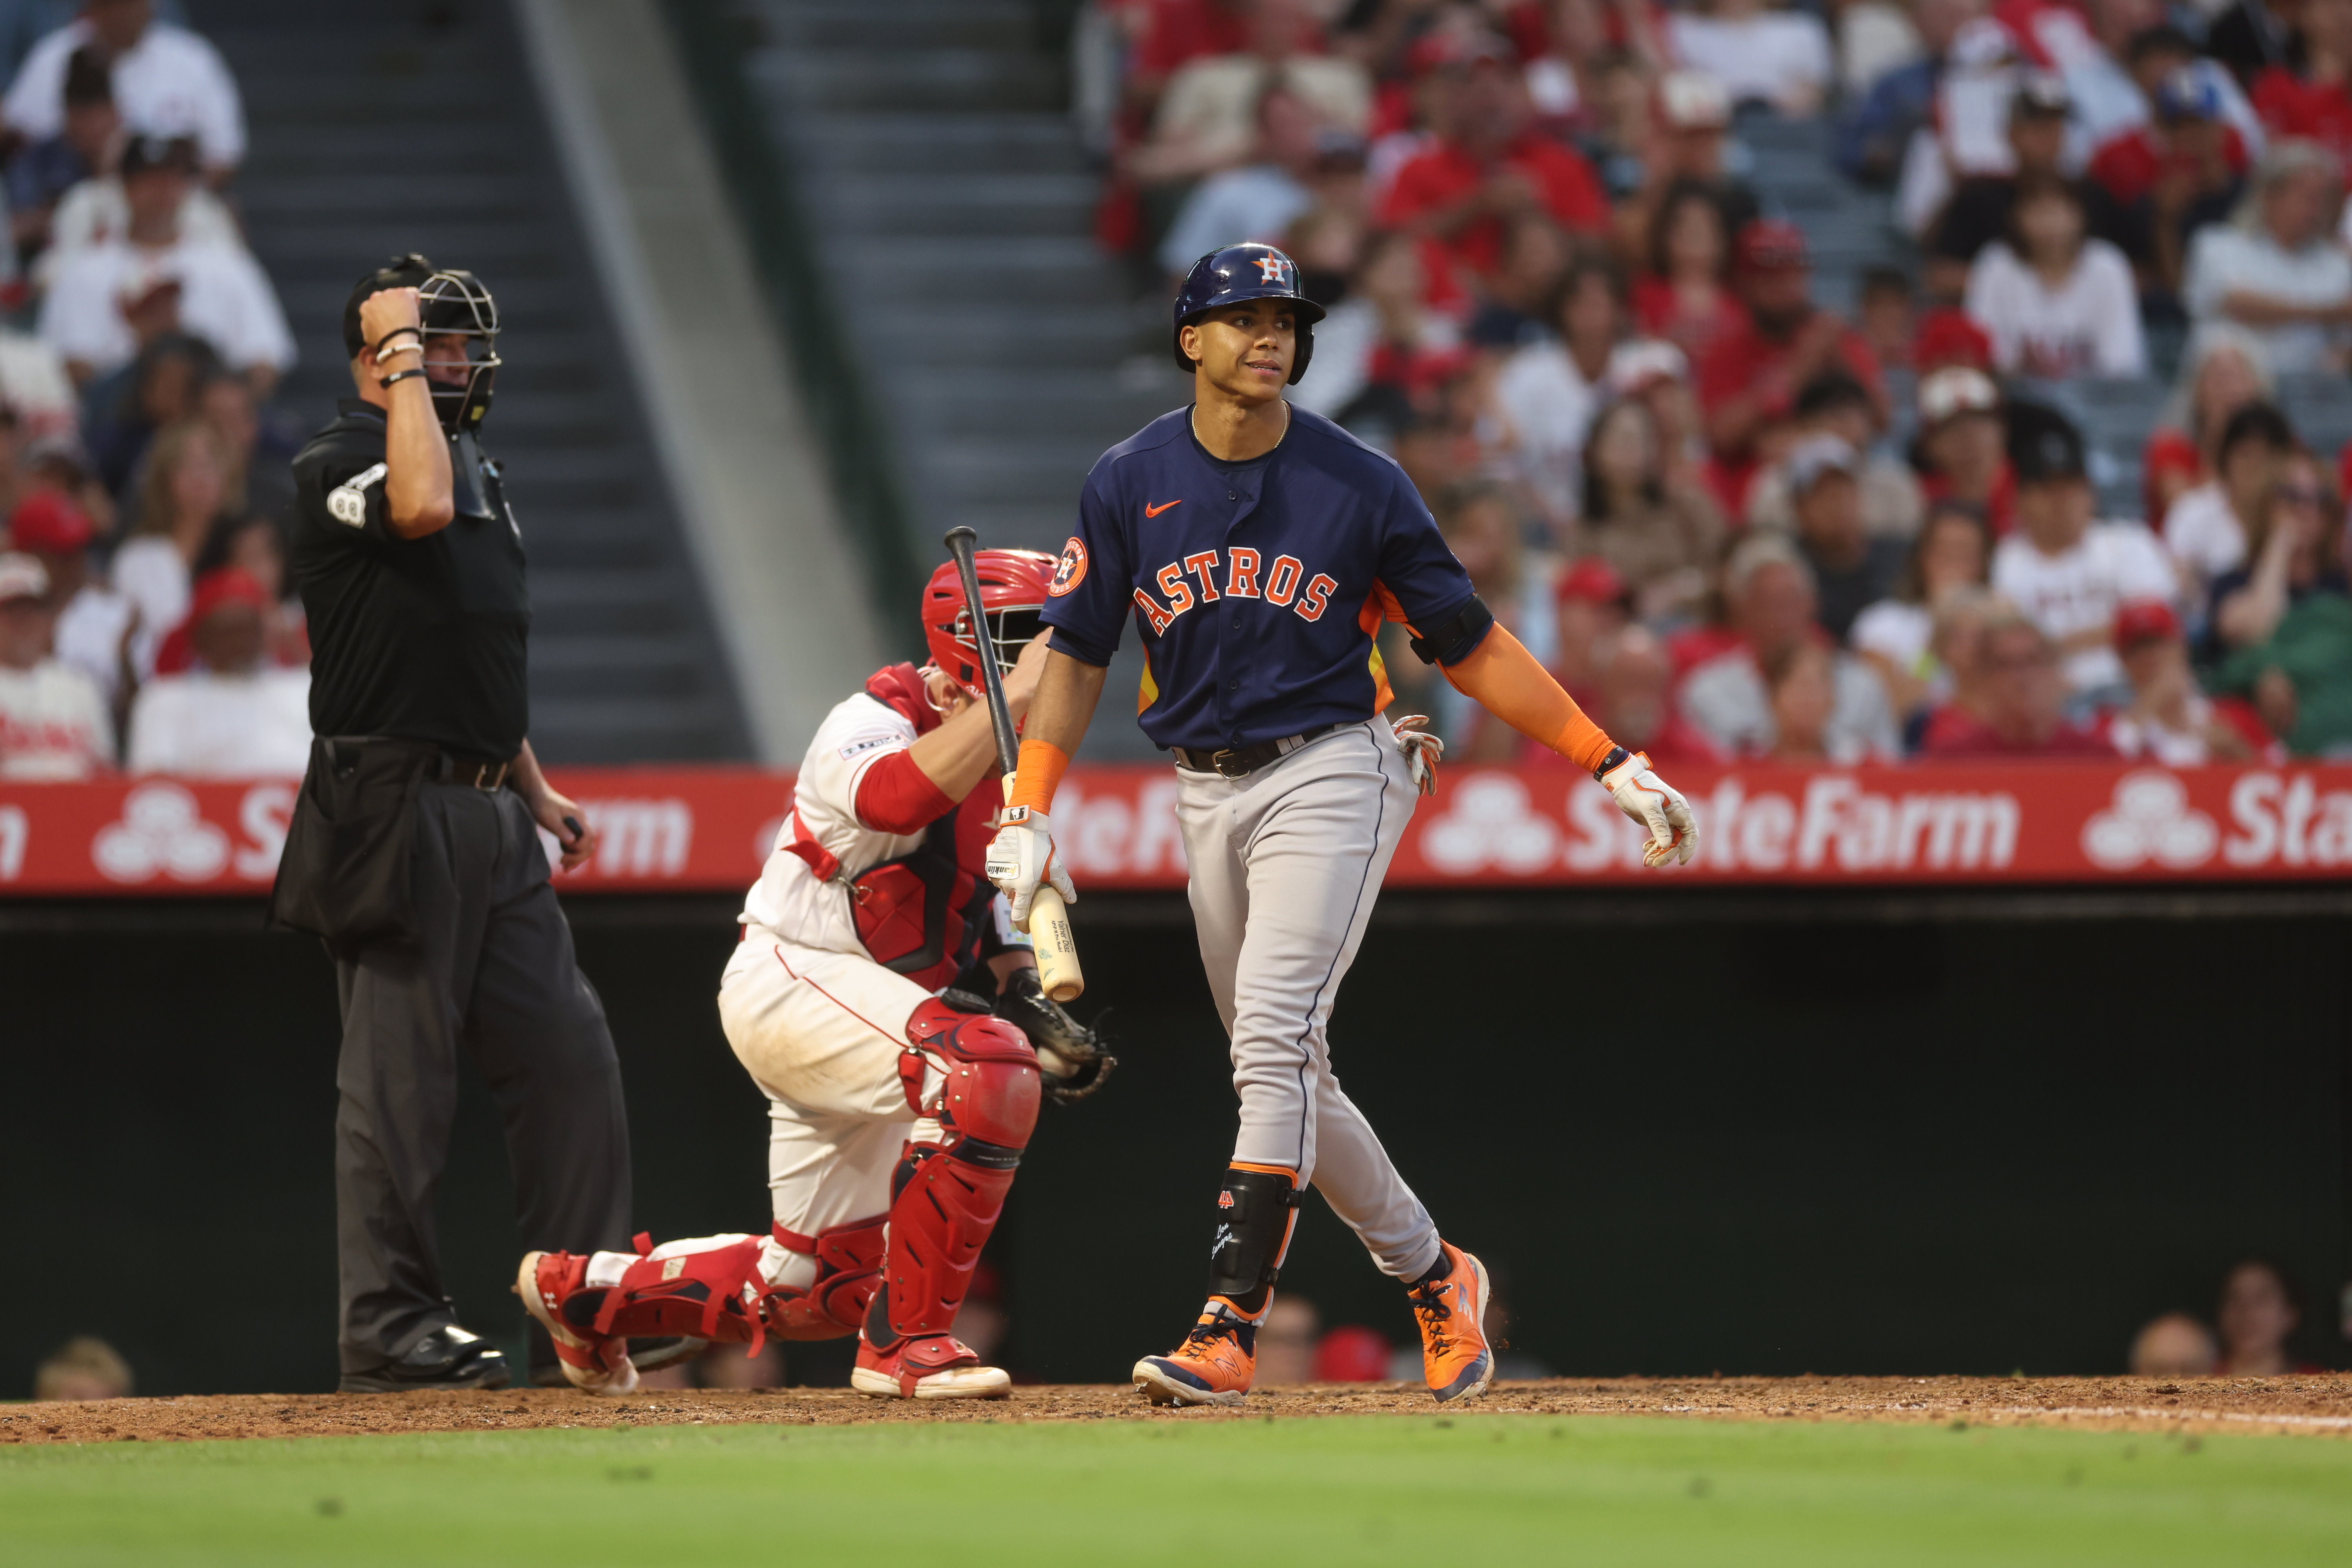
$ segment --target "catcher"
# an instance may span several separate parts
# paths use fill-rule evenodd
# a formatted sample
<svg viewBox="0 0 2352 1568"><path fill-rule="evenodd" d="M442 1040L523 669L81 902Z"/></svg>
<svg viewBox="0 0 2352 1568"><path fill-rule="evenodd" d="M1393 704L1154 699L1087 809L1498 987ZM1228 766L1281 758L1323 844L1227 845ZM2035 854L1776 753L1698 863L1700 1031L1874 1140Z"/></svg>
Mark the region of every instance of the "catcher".
<svg viewBox="0 0 2352 1568"><path fill-rule="evenodd" d="M554 1339L566 1377L591 1393L627 1394L637 1383L625 1346L630 1336L685 1333L759 1349L768 1336L797 1340L860 1336L852 1383L868 1395L924 1399L1003 1397L1011 1383L950 1332L1034 1126L1041 1090L1071 1101L1093 1093L1115 1064L1096 1037L1042 994L1031 950L982 868L1001 796L975 638L952 563L932 576L921 605L931 664L886 667L828 715L805 754L790 813L741 915L741 941L722 977L718 1007L730 1045L771 1101L772 1232L638 1245L636 1253L528 1253L514 1289ZM1057 561L1036 552L979 551L982 605L1016 723L1034 690L1048 641L1039 620Z"/></svg>

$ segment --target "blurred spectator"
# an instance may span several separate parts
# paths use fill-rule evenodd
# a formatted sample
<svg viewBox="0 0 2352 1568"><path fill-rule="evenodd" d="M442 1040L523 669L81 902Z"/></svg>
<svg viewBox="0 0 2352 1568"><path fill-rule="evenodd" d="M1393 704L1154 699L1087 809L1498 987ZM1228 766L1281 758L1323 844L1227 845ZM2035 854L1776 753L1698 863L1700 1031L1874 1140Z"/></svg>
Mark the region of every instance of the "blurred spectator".
<svg viewBox="0 0 2352 1568"><path fill-rule="evenodd" d="M2127 252L2147 271L2149 283L2162 297L2177 296L2184 276L2188 244L2197 230L2227 219L2242 197L2249 157L2244 139L2225 119L2222 91L2227 77L2214 62L2195 60L2193 47L2175 30L2162 27L2135 39L2135 72L2150 58L2169 64L2168 72L2152 85L2153 119L2120 133L2096 150L2088 174L2128 220L2138 244Z"/></svg>
<svg viewBox="0 0 2352 1568"><path fill-rule="evenodd" d="M1931 502L1959 501L1980 509L1996 536L2009 531L2014 510L2015 474L2006 452L2004 421L1998 387L1983 372L1962 365L1950 365L1928 374L1919 385L1917 449L1923 472L1922 489Z"/></svg>
<svg viewBox="0 0 2352 1568"><path fill-rule="evenodd" d="M2251 188L2230 223L2200 229L2190 245L2183 280L2183 303L2194 321L2230 321L2252 331L2262 342L2272 369L2282 374L2340 369L2347 324L2352 322L2352 258L2333 237L2344 176L2334 154L2313 141L2281 140L2263 156ZM2352 6L2352 0L2324 0L2327 4Z"/></svg>
<svg viewBox="0 0 2352 1568"><path fill-rule="evenodd" d="M1603 20L1601 0L1552 0L1541 9L1546 25L1543 49L1528 58L1523 73L1530 103L1542 127L1554 135L1582 130L1593 116L1586 88L1593 68L1608 45L1608 24Z"/></svg>
<svg viewBox="0 0 2352 1568"><path fill-rule="evenodd" d="M1903 540L1870 529L1864 515L1859 454L1842 437L1827 434L1807 437L1791 448L1782 466L1794 512L1796 542L1812 573L1818 599L1816 618L1833 641L1844 643L1857 616L1892 592L1909 553Z"/></svg>
<svg viewBox="0 0 2352 1568"><path fill-rule="evenodd" d="M1654 417L1643 403L1629 400L1611 404L1594 420L1582 458L1581 501L1566 552L1572 556L1596 556L1608 563L1629 587L1636 616L1645 620L1695 615L1705 605L1726 530L1721 515L1704 492L1669 486L1663 461L1662 444Z"/></svg>
<svg viewBox="0 0 2352 1568"><path fill-rule="evenodd" d="M1918 531L1925 503L1920 483L1909 466L1872 449L1874 406L1866 389L1843 370L1832 369L1811 380L1799 393L1794 408L1795 437L1800 443L1810 437L1831 437L1846 443L1855 453L1864 524L1872 534L1906 542ZM1759 472L1748 491L1746 520L1748 526L1793 530L1797 514L1790 500L1788 466L1784 461Z"/></svg>
<svg viewBox="0 0 2352 1568"><path fill-rule="evenodd" d="M2187 640L2171 606L2158 600L2124 605L2116 616L2116 645L2132 687L2132 700L2105 719L2105 738L2119 755L2179 767L2262 759L2273 751L2284 756L2250 707L2236 699L2210 700L2199 689L2190 667Z"/></svg>
<svg viewBox="0 0 2352 1568"><path fill-rule="evenodd" d="M173 331L160 334L143 346L138 357L118 370L91 383L85 395L87 441L97 480L111 494L127 494L148 447L158 430L196 414L201 387L220 373L220 360L204 341Z"/></svg>
<svg viewBox="0 0 2352 1568"><path fill-rule="evenodd" d="M1926 47L1907 5L1890 4L1884 0L1847 0L1826 10L1834 33L1837 53L1836 78L1842 98L1857 100L1884 77L1923 58Z"/></svg>
<svg viewBox="0 0 2352 1568"><path fill-rule="evenodd" d="M1409 236L1384 232L1368 239L1345 299L1315 328L1315 355L1307 372L1289 395L1298 405L1337 419L1379 378L1394 386L1422 379L1422 366L1451 356L1458 344L1459 333L1452 320L1428 308L1420 248Z"/></svg>
<svg viewBox="0 0 2352 1568"><path fill-rule="evenodd" d="M1370 127L1372 100L1370 76L1357 61L1316 54L1316 19L1301 0L1250 0L1246 49L1194 58L1177 69L1157 104L1150 142L1133 150L1124 163L1129 175L1147 185L1189 181L1243 164L1260 144L1259 105L1269 89L1279 85L1314 122L1363 136ZM1211 0L1195 0L1202 10L1225 9Z"/></svg>
<svg viewBox="0 0 2352 1568"><path fill-rule="evenodd" d="M93 575L89 557L96 532L87 513L63 492L45 488L34 490L7 518L11 547L39 561L48 575L48 606L57 615L53 651L59 661L86 675L96 684L111 712L126 682L125 662L134 617L130 602Z"/></svg>
<svg viewBox="0 0 2352 1568"><path fill-rule="evenodd" d="M134 667L142 676L152 669L158 644L188 613L194 563L213 532L228 515L228 477L217 438L209 426L192 418L169 426L157 437L149 454L130 538L116 553L112 568L114 587L134 605L141 625L133 644Z"/></svg>
<svg viewBox="0 0 2352 1568"><path fill-rule="evenodd" d="M1556 613L1549 578L1531 567L1521 544L1518 515L1503 487L1485 479L1454 483L1438 497L1434 510L1444 537L1499 624L1519 639L1538 662L1549 663L1555 654ZM1454 700L1450 688L1440 693L1435 718L1451 753L1467 763L1508 763L1519 750L1519 734L1474 704Z"/></svg>
<svg viewBox="0 0 2352 1568"><path fill-rule="evenodd" d="M134 134L194 140L207 172L216 183L225 182L246 154L246 129L235 79L213 46L191 31L154 17L152 0L86 0L81 18L40 40L26 58L0 109L9 129L34 142L59 134L65 120L64 87L69 60L86 47L101 56L111 68L113 92L124 123Z"/></svg>
<svg viewBox="0 0 2352 1568"><path fill-rule="evenodd" d="M2283 738L2290 752L2302 757L2352 755L2352 607L2338 552L2341 521L2331 510L2315 519L2306 501L2283 497L2267 509L2261 536L2249 542L2255 563L2215 584L2215 622L2223 647L2236 647L2213 672L2213 689L2248 697L2272 732ZM2267 626L2267 636L2233 646L2231 633L2251 637Z"/></svg>
<svg viewBox="0 0 2352 1568"><path fill-rule="evenodd" d="M2147 599L2174 601L2180 589L2174 569L2152 533L2137 522L2095 521L2095 495L2086 476L2082 438L2069 420L2050 411L2021 407L2012 410L2011 461L2015 467L2017 528L1995 551L1990 584L2056 644L2071 691L2085 699L2120 695L2125 674L2113 648L2115 613L2124 603Z"/></svg>
<svg viewBox="0 0 2352 1568"><path fill-rule="evenodd" d="M2246 403L2229 415L2213 448L2217 478L2181 495L2164 518L2163 540L2185 577L2193 601L2202 610L2210 584L2245 563L2252 521L2271 500L2273 490L2298 444L2284 414L2266 401Z"/></svg>
<svg viewBox="0 0 2352 1568"><path fill-rule="evenodd" d="M1872 84L1838 131L1834 156L1838 166L1851 177L1870 184L1890 184L1900 168L1915 136L1930 126L1949 50L1959 27L1984 13L1987 0L1916 0L1912 15L1924 53L1920 58L1886 72Z"/></svg>
<svg viewBox="0 0 2352 1568"><path fill-rule="evenodd" d="M1724 753L1706 734L1677 711L1671 699L1674 663L1665 644L1647 628L1634 623L1598 647L1596 663L1596 700L1591 710L1596 721L1627 749L1645 752L1655 766L1715 766L1724 761Z"/></svg>
<svg viewBox="0 0 2352 1568"><path fill-rule="evenodd" d="M1131 103L1149 114L1178 70L1197 59L1237 54L1246 49L1250 41L1251 0L1140 0L1126 6L1135 29L1134 47L1128 67L1127 90Z"/></svg>
<svg viewBox="0 0 2352 1568"><path fill-rule="evenodd" d="M2292 20L2305 50L2299 62L2273 64L2255 76L2249 89L2254 107L2266 128L2277 137L2307 139L2328 150L2341 163L2352 151L2352 0L2302 0L2293 7Z"/></svg>
<svg viewBox="0 0 2352 1568"><path fill-rule="evenodd" d="M2147 367L2135 276L2123 253L2105 240L2086 237L2084 205L2074 185L2054 175L2021 177L2011 210L2011 234L1982 247L1969 269L1965 308L1994 341L1994 366L2004 374L2058 381L2084 374L2137 378Z"/></svg>
<svg viewBox="0 0 2352 1568"><path fill-rule="evenodd" d="M87 778L111 768L114 753L114 729L100 689L88 676L58 661L51 654L56 614L47 602L49 582L41 563L26 553L0 554L0 780L54 781Z"/></svg>
<svg viewBox="0 0 2352 1568"><path fill-rule="evenodd" d="M1981 720L1990 710L1990 668L1987 654L1987 629L1998 619L2013 616L2016 609L1984 586L1963 586L1949 590L1936 606L1929 651L1937 670L1925 703L1903 715L1906 752L1918 753L1931 727L1939 720L1948 728L1964 719Z"/></svg>
<svg viewBox="0 0 2352 1568"><path fill-rule="evenodd" d="M1707 0L1705 15L1677 11L1668 18L1667 37L1679 62L1717 79L1736 102L1764 102L1789 118L1806 119L1816 113L1832 81L1832 68L1829 33L1819 16L1808 11L1769 11L1762 0Z"/></svg>
<svg viewBox="0 0 2352 1568"><path fill-rule="evenodd" d="M2068 685L2060 669L2058 649L2038 626L2021 614L2009 610L1989 616L1981 632L1982 683L1970 703L1961 700L1962 694L1930 716L1921 747L1922 754L1936 760L2110 757L2115 753L2099 737L2063 717Z"/></svg>
<svg viewBox="0 0 2352 1568"><path fill-rule="evenodd" d="M1699 366L1699 394L1711 445L1724 470L1723 495L1728 508L1739 511L1753 468L1793 416L1796 393L1815 377L1832 368L1844 368L1873 397L1874 427L1884 426L1884 395L1875 362L1858 334L1840 318L1812 302L1811 260L1802 231L1784 220L1763 220L1749 225L1738 237L1736 271L1750 320L1746 329L1723 341Z"/></svg>
<svg viewBox="0 0 2352 1568"><path fill-rule="evenodd" d="M190 332L205 339L264 395L294 358L293 340L270 283L252 257L239 247L188 237L180 227L190 168L185 144L139 138L124 153L121 178L131 216L123 235L61 256L40 316L40 334L63 356L79 384L134 357L142 342L129 315L162 286L177 289L177 321Z"/></svg>
<svg viewBox="0 0 2352 1568"><path fill-rule="evenodd" d="M2206 36L2205 52L2226 66L2242 87L2250 91L2263 74L2273 68L2283 68L2291 73L2303 70L2307 52L2305 39L2294 25L2304 0L2236 0L2215 13Z"/></svg>
<svg viewBox="0 0 2352 1568"><path fill-rule="evenodd" d="M1980 510L1967 502L1945 500L1932 507L1891 595L1865 607L1854 620L1849 640L1853 651L1878 671L1895 713L1906 717L1927 704L1950 698L1950 679L1934 648L1937 612L1958 593L1984 584L1991 553L1990 532Z"/></svg>
<svg viewBox="0 0 2352 1568"><path fill-rule="evenodd" d="M2129 1355L2129 1372L2135 1376L2152 1378L2202 1377L2213 1374L2220 1355L2212 1333L2195 1319L2184 1313L2170 1311L2148 1322L2135 1338Z"/></svg>
<svg viewBox="0 0 2352 1568"><path fill-rule="evenodd" d="M1960 298L1966 289L1969 268L1986 247L2014 233L2013 211L2021 184L2030 179L2064 178L2071 98L2060 79L2038 72L2021 79L2009 104L2007 142L2011 166L2007 172L1974 174L1958 184L1925 234L1925 281L1928 294L1938 300ZM2084 233L2114 243L2128 243L2130 231L2100 190L2084 206Z"/></svg>
<svg viewBox="0 0 2352 1568"><path fill-rule="evenodd" d="M7 163L7 194L14 240L20 257L30 258L48 242L54 209L70 189L98 175L110 163L121 125L106 61L95 51L85 47L70 55L63 79L61 121L56 134L20 145Z"/></svg>
<svg viewBox="0 0 2352 1568"><path fill-rule="evenodd" d="M300 598L288 590L285 539L278 525L257 516L217 524L193 565L192 574L196 580L231 566L251 576L262 587L272 608L264 617L268 661L281 668L307 668L310 657L305 613ZM193 622L184 620L163 639L155 657L154 673L181 673L199 666L190 637Z"/></svg>
<svg viewBox="0 0 2352 1568"><path fill-rule="evenodd" d="M128 731L126 766L133 773L164 773L194 778L299 777L307 764L310 738L308 671L268 665L268 618L277 605L261 584L239 568L226 567L209 574L196 584L187 624L196 668L185 673L159 675L143 685L133 703Z"/></svg>
<svg viewBox="0 0 2352 1568"><path fill-rule="evenodd" d="M1723 597L1729 615L1730 646L1696 664L1684 679L1677 704L1682 714L1723 751L1751 755L1769 753L1777 743L1777 729L1762 670L1801 642L1821 639L1811 570L1791 542L1776 533L1754 534L1734 548L1724 567ZM1884 688L1867 666L1845 653L1832 653L1832 707L1822 742L1836 754L1893 756L1898 750L1898 735Z"/></svg>
<svg viewBox="0 0 2352 1568"><path fill-rule="evenodd" d="M2237 1263L2225 1278L2215 1318L2222 1352L2214 1370L2221 1376L2266 1377L2318 1372L2324 1369L2294 1357L2287 1343L2302 1321L2295 1293L2282 1267L2264 1259L2252 1258Z"/></svg>
<svg viewBox="0 0 2352 1568"><path fill-rule="evenodd" d="M124 181L120 173L106 173L76 184L57 205L49 235L50 247L32 271L37 288L47 288L65 258L76 251L106 243L131 232L132 214ZM219 244L240 251L247 248L244 233L224 199L192 178L179 179L178 233L190 245Z"/></svg>
<svg viewBox="0 0 2352 1568"><path fill-rule="evenodd" d="M2275 477L2257 489L2248 513L2242 563L2214 576L2210 591L2210 626L2219 647L2229 649L2251 647L2269 641L2292 606L2315 594L2344 597L2349 592L2341 552L2342 515L2316 462L2305 454L2281 449L2264 478Z"/></svg>
<svg viewBox="0 0 2352 1568"><path fill-rule="evenodd" d="M1547 314L1576 255L1570 241L1545 214L1530 211L1513 220L1507 229L1501 263L1471 319L1466 335L1474 345L1509 352L1546 340L1551 330Z"/></svg>
<svg viewBox="0 0 2352 1568"><path fill-rule="evenodd" d="M1719 212L1726 238L1723 255L1729 258L1729 240L1760 215L1756 194L1728 172L1730 99L1720 82L1701 72L1677 69L1660 79L1655 94L1654 128L1645 139L1639 185L1619 200L1615 224L1618 248L1628 258L1645 258L1654 256L1663 210L1672 195L1694 186L1712 197Z"/></svg>
<svg viewBox="0 0 2352 1568"><path fill-rule="evenodd" d="M1916 304L1910 278L1900 268L1882 265L1867 268L1862 278L1858 303L1859 329L1867 346L1884 369L1909 366L1913 363L1916 320Z"/></svg>
<svg viewBox="0 0 2352 1568"><path fill-rule="evenodd" d="M41 1362L35 1372L33 1396L37 1401L91 1401L130 1396L134 1391L134 1379L128 1363L105 1341L90 1336L76 1336Z"/></svg>
<svg viewBox="0 0 2352 1568"><path fill-rule="evenodd" d="M1290 222L1314 203L1308 185L1323 150L1314 112L1297 94L1278 84L1264 91L1257 103L1257 133L1252 162L1211 175L1193 188L1171 224L1159 253L1162 269L1180 280L1198 258L1222 246L1246 240L1277 244ZM1360 168L1360 142L1356 142L1357 163Z"/></svg>
<svg viewBox="0 0 2352 1568"><path fill-rule="evenodd" d="M1623 319L1621 291L1614 269L1598 257L1583 257L1570 264L1544 310L1544 323L1559 334L1518 349L1504 363L1495 383L1495 408L1513 434L1515 464L1556 529L1564 527L1580 511L1584 448Z"/></svg>
<svg viewBox="0 0 2352 1568"><path fill-rule="evenodd" d="M1603 233L1610 225L1610 205L1592 170L1580 155L1533 129L1523 81L1499 54L1488 54L1473 63L1446 132L1437 143L1400 168L1384 204L1383 222L1438 242L1455 266L1482 279L1498 270L1507 220L1525 212L1541 211L1571 233Z"/></svg>
<svg viewBox="0 0 2352 1568"><path fill-rule="evenodd" d="M1832 652L1819 644L1804 640L1782 649L1762 667L1772 714L1774 737L1767 760L1795 766L1848 765L1867 760L1867 753L1855 745L1851 736L1837 737L1843 745L1833 742L1829 727L1834 702L1834 667Z"/></svg>
<svg viewBox="0 0 2352 1568"><path fill-rule="evenodd" d="M1687 358L1674 345L1657 339L1622 342L1612 353L1603 395L1638 402L1650 412L1658 433L1664 488L1670 493L1700 497L1716 506L1708 479L1711 456Z"/></svg>
<svg viewBox="0 0 2352 1568"><path fill-rule="evenodd" d="M1604 647L1628 625L1631 596L1622 577L1598 556L1588 556L1571 563L1559 573L1553 584L1553 652L1547 668L1580 705L1592 699L1594 679Z"/></svg>
<svg viewBox="0 0 2352 1568"><path fill-rule="evenodd" d="M1272 1387L1298 1386L1317 1381L1317 1349L1321 1331L1319 1314L1310 1300L1292 1293L1276 1294L1255 1334L1255 1384Z"/></svg>
<svg viewBox="0 0 2352 1568"><path fill-rule="evenodd" d="M2170 544L2171 510L2190 491L2211 483L2218 469L2218 445L2232 415L2248 404L2273 399L2275 387L2260 340L2234 323L2213 322L2200 331L2182 363L2177 388L2143 452L2146 515L2151 526L2164 532ZM2217 488L2205 505L2220 500Z"/></svg>
<svg viewBox="0 0 2352 1568"><path fill-rule="evenodd" d="M1327 1383L1357 1383L1387 1381L1392 1347L1375 1330L1357 1325L1343 1325L1328 1331L1317 1349L1315 1369L1316 1381Z"/></svg>
<svg viewBox="0 0 2352 1568"><path fill-rule="evenodd" d="M1669 187L1658 202L1645 252L1646 272L1635 285L1632 301L1636 326L1643 335L1674 342L1694 360L1703 360L1717 342L1736 334L1747 322L1747 313L1729 288L1730 244L1723 210L1710 190L1696 182L1682 182Z"/></svg>
<svg viewBox="0 0 2352 1568"><path fill-rule="evenodd" d="M290 522L293 496L291 460L299 446L278 422L265 419L247 381L223 373L205 381L196 401L196 412L216 436L226 469L228 492L238 511L266 518L282 527Z"/></svg>

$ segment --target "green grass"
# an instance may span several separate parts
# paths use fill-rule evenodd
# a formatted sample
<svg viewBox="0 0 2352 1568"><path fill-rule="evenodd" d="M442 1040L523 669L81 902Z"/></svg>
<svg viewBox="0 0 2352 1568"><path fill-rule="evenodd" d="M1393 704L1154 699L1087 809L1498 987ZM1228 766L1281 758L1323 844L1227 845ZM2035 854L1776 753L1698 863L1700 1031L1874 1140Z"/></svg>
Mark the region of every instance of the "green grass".
<svg viewBox="0 0 2352 1568"><path fill-rule="evenodd" d="M2352 1552L2352 1443L2261 1436L2190 1439L2046 1430L1497 1416L951 1426L651 1427L0 1450L0 1562L16 1565L266 1563L559 1565L710 1563L1157 1563L1276 1568L1320 1563L1846 1564L2343 1563Z"/></svg>

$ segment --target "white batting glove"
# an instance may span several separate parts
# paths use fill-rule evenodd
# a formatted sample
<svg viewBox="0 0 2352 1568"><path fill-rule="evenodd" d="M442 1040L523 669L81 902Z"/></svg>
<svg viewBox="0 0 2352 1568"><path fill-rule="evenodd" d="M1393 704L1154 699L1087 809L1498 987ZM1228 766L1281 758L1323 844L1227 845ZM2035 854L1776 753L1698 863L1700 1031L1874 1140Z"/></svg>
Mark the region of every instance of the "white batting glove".
<svg viewBox="0 0 2352 1568"><path fill-rule="evenodd" d="M1433 795L1436 790L1438 763L1442 759L1445 744L1441 738L1427 731L1428 718L1422 715L1409 715L1394 721L1392 727L1394 739L1408 763L1411 776L1423 796Z"/></svg>
<svg viewBox="0 0 2352 1568"><path fill-rule="evenodd" d="M1643 852L1645 867L1655 868L1670 863L1687 863L1696 852L1699 836L1696 818L1685 798L1652 772L1646 753L1625 753L1621 747L1614 754L1619 760L1596 773L1597 780L1611 792L1627 816L1648 830L1650 838Z"/></svg>
<svg viewBox="0 0 2352 1568"><path fill-rule="evenodd" d="M1066 902L1076 902L1076 889L1055 850L1046 813L1028 806L1008 806L1000 814L998 829L988 847L984 866L988 879L1007 897L1009 917L1018 930L1028 931L1032 902L1041 882L1051 885Z"/></svg>

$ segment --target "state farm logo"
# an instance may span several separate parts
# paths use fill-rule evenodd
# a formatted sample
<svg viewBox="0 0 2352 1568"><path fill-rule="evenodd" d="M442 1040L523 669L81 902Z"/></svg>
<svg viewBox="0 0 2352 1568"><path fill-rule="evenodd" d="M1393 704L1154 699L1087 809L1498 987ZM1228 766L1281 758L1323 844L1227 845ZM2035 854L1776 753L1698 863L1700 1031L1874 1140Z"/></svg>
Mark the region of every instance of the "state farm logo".
<svg viewBox="0 0 2352 1568"><path fill-rule="evenodd" d="M2147 769L2127 774L2116 784L2110 807L2093 816L2085 824L2080 839L2084 855L2095 864L2108 871L2127 871L2151 861L2172 869L2189 869L2210 860L2220 843L2220 830L2211 816L2190 806L2187 787L2170 773Z"/></svg>
<svg viewBox="0 0 2352 1568"><path fill-rule="evenodd" d="M1978 874L2008 870L2016 861L2024 815L2018 797L2010 791L1905 788L1906 779L1825 772L1808 778L1799 792L1756 786L1737 773L1721 777L1710 792L1689 798L1702 835L1694 871L1777 874ZM1624 815L1606 791L1572 788L1566 804L1571 833L1562 858L1572 872L1602 873L1640 869L1646 833Z"/></svg>
<svg viewBox="0 0 2352 1568"><path fill-rule="evenodd" d="M1507 872L1528 874L1549 868L1557 857L1560 832L1551 820L1534 810L1527 785L1517 776L1501 773L1476 773L1461 780L1444 816L1430 824L1419 841L1422 856L1436 869L1456 875L1473 874L1493 867Z"/></svg>
<svg viewBox="0 0 2352 1568"><path fill-rule="evenodd" d="M124 883L144 883L161 873L175 880L193 883L211 880L220 874L231 856L228 835L203 818L194 795L180 784L160 782L138 785L125 798L121 819L100 830L92 843L92 861L108 879Z"/></svg>

